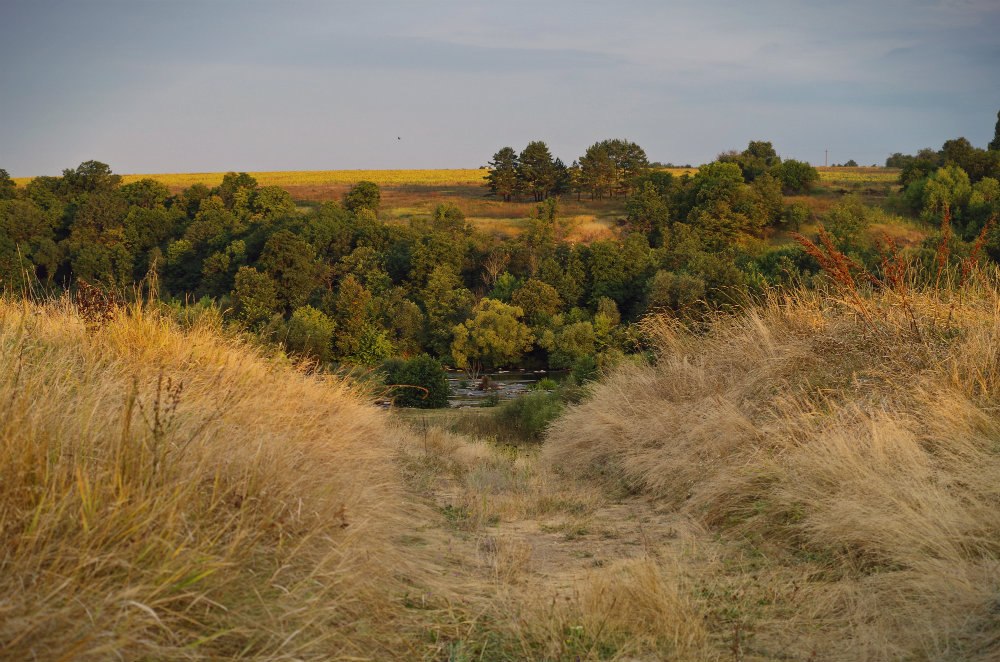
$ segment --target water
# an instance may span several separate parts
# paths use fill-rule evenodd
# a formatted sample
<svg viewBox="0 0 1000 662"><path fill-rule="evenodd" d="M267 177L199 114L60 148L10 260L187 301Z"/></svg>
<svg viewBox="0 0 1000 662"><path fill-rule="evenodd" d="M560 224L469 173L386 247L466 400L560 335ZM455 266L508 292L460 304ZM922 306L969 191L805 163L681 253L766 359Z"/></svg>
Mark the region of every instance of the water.
<svg viewBox="0 0 1000 662"><path fill-rule="evenodd" d="M565 373L540 370L534 371L511 370L484 374L488 381L486 390L478 388L483 377L476 381L469 380L464 372L450 372L448 378L452 392L449 401L449 407L472 407L487 406L494 398L501 401L512 399L529 391L534 384L544 378L549 378L559 382L565 377Z"/></svg>

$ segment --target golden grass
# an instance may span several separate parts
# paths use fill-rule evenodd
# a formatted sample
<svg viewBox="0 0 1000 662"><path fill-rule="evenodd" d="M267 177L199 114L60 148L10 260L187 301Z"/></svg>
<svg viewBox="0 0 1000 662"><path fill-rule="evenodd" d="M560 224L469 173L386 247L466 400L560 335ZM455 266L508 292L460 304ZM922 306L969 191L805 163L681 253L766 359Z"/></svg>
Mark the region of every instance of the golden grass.
<svg viewBox="0 0 1000 662"><path fill-rule="evenodd" d="M157 314L137 308L118 312L106 324L89 324L65 301L41 305L0 299L0 657L13 660L182 659L402 659L417 656L427 644L407 634L401 615L402 578L415 576L413 557L389 542L409 516L391 465L393 433L379 412L363 403L343 380L304 375L279 358L271 358L205 322L183 332Z"/></svg>
<svg viewBox="0 0 1000 662"><path fill-rule="evenodd" d="M870 294L863 301L869 321L858 321L858 303L827 300L816 293L774 297L741 317L718 319L707 334L689 333L664 317L652 318L645 324L661 353L655 365L625 365L595 388L592 398L556 422L543 453L546 463L571 475L594 478L615 494L640 494L655 499L662 508L701 520L727 547L719 574L702 577L708 608L723 595L736 595L737 626L748 627L757 660L778 657L833 660L996 660L1000 655L1000 427L996 414L1000 401L1000 277L992 270L963 293L909 291L906 307L896 293ZM733 650L744 648L737 631L730 638Z"/></svg>

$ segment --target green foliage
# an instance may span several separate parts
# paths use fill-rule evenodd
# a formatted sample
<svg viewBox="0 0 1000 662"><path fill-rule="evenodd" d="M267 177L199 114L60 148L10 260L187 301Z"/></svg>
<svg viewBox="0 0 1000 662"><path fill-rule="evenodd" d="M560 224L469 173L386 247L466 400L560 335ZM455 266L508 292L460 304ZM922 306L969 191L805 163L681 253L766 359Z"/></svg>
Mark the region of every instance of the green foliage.
<svg viewBox="0 0 1000 662"><path fill-rule="evenodd" d="M272 315L278 310L277 288L274 282L266 273L262 273L253 267L244 266L240 268L236 273L233 293L234 311L236 317L247 329L258 330L271 319Z"/></svg>
<svg viewBox="0 0 1000 662"><path fill-rule="evenodd" d="M553 158L546 144L541 141L531 141L519 155L517 173L520 190L530 194L535 201L542 201L554 191L557 175Z"/></svg>
<svg viewBox="0 0 1000 662"><path fill-rule="evenodd" d="M528 324L534 326L546 323L562 309L562 302L556 289L541 280L531 278L515 291L511 299L513 305L521 308Z"/></svg>
<svg viewBox="0 0 1000 662"><path fill-rule="evenodd" d="M17 188L15 182L10 177L8 172L4 169L0 168L0 200L9 200L15 197Z"/></svg>
<svg viewBox="0 0 1000 662"><path fill-rule="evenodd" d="M694 311L704 303L706 295L706 282L701 278L684 272L676 273L660 269L656 272L650 281L648 307L651 311L663 309L686 313Z"/></svg>
<svg viewBox="0 0 1000 662"><path fill-rule="evenodd" d="M852 196L839 203L829 210L823 217L823 224L833 238L838 249L845 253L858 253L868 247L865 238L866 232L871 224L871 217L869 210L859 198Z"/></svg>
<svg viewBox="0 0 1000 662"><path fill-rule="evenodd" d="M382 369L385 374L385 386L394 387L390 392L395 406L421 408L438 408L447 407L450 388L446 373L440 362L425 353L408 360L400 359L392 359L383 364Z"/></svg>
<svg viewBox="0 0 1000 662"><path fill-rule="evenodd" d="M432 272L421 297L425 308L427 327L427 346L439 357L449 356L451 347L454 327L470 315L476 299L470 290L464 287L461 280L453 270L446 266L439 266Z"/></svg>
<svg viewBox="0 0 1000 662"><path fill-rule="evenodd" d="M519 163L517 154L512 147L502 147L488 164L489 172L486 178L488 187L493 195L500 197L506 202L510 202L518 191L519 182L518 175Z"/></svg>
<svg viewBox="0 0 1000 662"><path fill-rule="evenodd" d="M564 369L570 367L583 357L592 355L596 350L596 335L593 324L589 321L580 321L566 324L554 332L550 331L544 338L545 347L549 353L549 367L553 369Z"/></svg>
<svg viewBox="0 0 1000 662"><path fill-rule="evenodd" d="M303 306L295 310L287 323L286 341L288 348L293 351L313 358L321 362L329 361L332 355L332 340L336 323L322 312L310 306Z"/></svg>
<svg viewBox="0 0 1000 662"><path fill-rule="evenodd" d="M808 163L791 159L783 161L770 172L780 180L785 193L796 194L808 192L819 179L819 172Z"/></svg>
<svg viewBox="0 0 1000 662"><path fill-rule="evenodd" d="M1000 111L998 111L997 116L997 122L995 128L994 136L988 146L988 150L1000 151Z"/></svg>
<svg viewBox="0 0 1000 662"><path fill-rule="evenodd" d="M544 391L536 391L518 397L499 406L494 416L499 423L520 438L530 441L539 441L543 439L546 428L562 413L564 406L558 394Z"/></svg>
<svg viewBox="0 0 1000 662"><path fill-rule="evenodd" d="M343 205L348 210L356 213L362 209L366 209L372 212L377 212L381 198L381 193L378 185L369 181L361 181L352 187L345 196Z"/></svg>
<svg viewBox="0 0 1000 662"><path fill-rule="evenodd" d="M232 209L237 199L240 194L246 195L257 187L257 181L251 176L244 172L237 173L233 172L229 172L224 175L222 183L212 192L220 197L227 209Z"/></svg>
<svg viewBox="0 0 1000 662"><path fill-rule="evenodd" d="M276 283L278 301L287 312L303 305L317 284L320 267L316 260L315 249L307 241L287 230L280 230L269 237L265 244L258 264Z"/></svg>
<svg viewBox="0 0 1000 662"><path fill-rule="evenodd" d="M451 353L457 367L474 374L480 373L484 368L491 369L507 366L517 361L531 348L532 335L528 327L522 322L523 312L520 308L491 299L483 299L475 307L471 318L454 327Z"/></svg>
<svg viewBox="0 0 1000 662"><path fill-rule="evenodd" d="M626 203L626 218L627 226L630 231L645 234L653 245L662 245L664 232L670 220L670 214L669 205L651 181L645 181L634 195L630 197Z"/></svg>
<svg viewBox="0 0 1000 662"><path fill-rule="evenodd" d="M783 226L794 231L799 231L802 226L810 222L813 218L813 214L811 208L807 205L801 202L795 202L784 206L781 215L780 222Z"/></svg>

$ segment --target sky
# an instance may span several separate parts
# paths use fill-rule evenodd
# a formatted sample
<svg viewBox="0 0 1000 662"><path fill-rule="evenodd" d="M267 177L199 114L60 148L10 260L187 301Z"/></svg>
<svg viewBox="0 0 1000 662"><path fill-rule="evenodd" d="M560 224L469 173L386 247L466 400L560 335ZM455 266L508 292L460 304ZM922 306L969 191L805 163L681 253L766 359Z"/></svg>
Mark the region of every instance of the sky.
<svg viewBox="0 0 1000 662"><path fill-rule="evenodd" d="M830 162L882 163L893 152L911 153L962 135L982 147L992 138L1000 102L1000 4L997 0L671 1L635 0L499 0L341 1L272 0L1 0L0 5L0 166L15 176L54 174L94 158L122 173L480 167L505 144L519 149L540 138L567 164L598 140L621 136L641 144L652 161L698 164L755 139L771 140L780 155L822 165L828 149Z"/></svg>

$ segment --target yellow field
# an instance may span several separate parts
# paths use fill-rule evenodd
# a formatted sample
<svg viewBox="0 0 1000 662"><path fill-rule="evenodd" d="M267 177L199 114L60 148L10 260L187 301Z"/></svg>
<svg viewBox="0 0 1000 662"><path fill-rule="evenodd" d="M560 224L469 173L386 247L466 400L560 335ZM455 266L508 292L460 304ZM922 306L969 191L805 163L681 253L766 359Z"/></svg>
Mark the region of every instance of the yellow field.
<svg viewBox="0 0 1000 662"><path fill-rule="evenodd" d="M249 172L262 186L308 186L351 185L361 181L371 181L382 186L436 186L482 184L487 171L483 169L411 169L407 170L345 170ZM220 185L225 172L207 173L184 173L128 174L122 176L124 184L146 178L154 179L171 187L184 188L200 182L210 187ZM32 177L13 179L19 185L25 185Z"/></svg>
<svg viewBox="0 0 1000 662"><path fill-rule="evenodd" d="M472 169L444 169L342 170L292 171L261 171L248 173L263 186L349 186L361 181L371 181L383 187L424 186L428 187L482 185L488 171L482 168ZM211 187L221 184L225 172L211 172L207 173L156 173L123 175L123 184L146 178L157 180L172 188L185 188L199 182ZM666 171L678 176L687 173L692 174L698 170L694 168L667 168ZM19 187L26 185L33 177L13 178Z"/></svg>
<svg viewBox="0 0 1000 662"><path fill-rule="evenodd" d="M894 183L898 180L900 171L894 168L872 167L818 167L821 182L863 183L880 184Z"/></svg>

